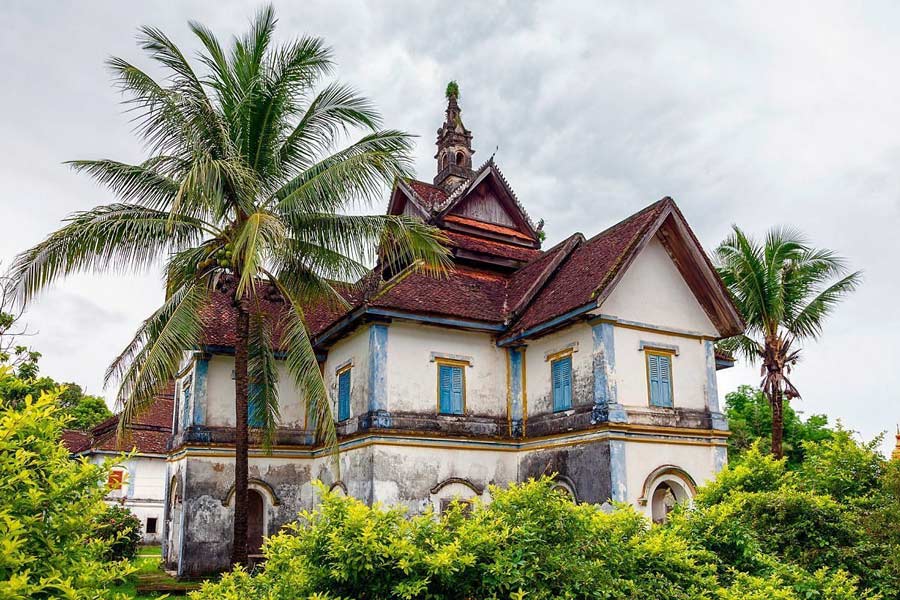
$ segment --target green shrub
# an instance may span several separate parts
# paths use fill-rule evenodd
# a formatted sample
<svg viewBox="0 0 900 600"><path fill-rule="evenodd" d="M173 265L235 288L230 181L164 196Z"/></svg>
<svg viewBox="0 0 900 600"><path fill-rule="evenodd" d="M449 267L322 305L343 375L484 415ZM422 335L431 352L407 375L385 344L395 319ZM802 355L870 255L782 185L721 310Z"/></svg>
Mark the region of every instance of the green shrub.
<svg viewBox="0 0 900 600"><path fill-rule="evenodd" d="M142 528L140 520L128 509L119 505L108 506L105 512L98 515L94 522L94 536L108 544L105 558L112 561L131 560L136 556L142 536Z"/></svg>
<svg viewBox="0 0 900 600"><path fill-rule="evenodd" d="M0 543L0 594L3 599L36 598L101 599L114 597L108 589L112 583L131 572L127 563L104 563L103 558L107 550L107 542L92 538L91 522L106 510L103 502L105 469L82 460L70 460L68 452L59 441L65 422L60 417L55 393L44 393L36 400L29 396L15 406L4 398L0 398Z"/></svg>

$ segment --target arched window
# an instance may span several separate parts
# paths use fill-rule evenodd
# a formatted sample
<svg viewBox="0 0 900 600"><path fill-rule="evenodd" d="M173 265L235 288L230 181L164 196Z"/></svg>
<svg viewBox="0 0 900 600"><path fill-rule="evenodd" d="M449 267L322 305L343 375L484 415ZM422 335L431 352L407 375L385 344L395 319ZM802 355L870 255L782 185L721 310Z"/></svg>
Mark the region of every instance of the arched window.
<svg viewBox="0 0 900 600"><path fill-rule="evenodd" d="M457 152L456 157L456 165L461 166L463 165L465 160L465 156L463 152Z"/></svg>

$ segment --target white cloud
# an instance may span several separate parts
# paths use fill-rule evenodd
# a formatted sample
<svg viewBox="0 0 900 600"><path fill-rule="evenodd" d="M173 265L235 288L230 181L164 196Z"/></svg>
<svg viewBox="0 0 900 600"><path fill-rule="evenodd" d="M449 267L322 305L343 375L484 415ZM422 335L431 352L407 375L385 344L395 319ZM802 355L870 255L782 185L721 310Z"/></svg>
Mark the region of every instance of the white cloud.
<svg viewBox="0 0 900 600"><path fill-rule="evenodd" d="M372 97L383 110L388 125L419 134L416 163L423 180L431 178L434 132L442 119L442 87L451 77L460 80L465 123L475 133L476 161L486 159L499 144L498 161L534 218L545 217L551 244L578 229L590 235L666 194L674 197L708 248L722 238L733 221L758 234L774 223L800 226L815 243L838 250L867 273L864 287L836 311L821 342L811 344L795 376L805 394L801 410L826 413L869 436L900 421L896 299L900 294L895 256L900 215L900 84L894 75L900 42L895 33L900 7L893 3L693 3L453 2L278 2L282 38L306 33L323 36L335 48L340 76ZM121 3L110 1L64 5L13 3L0 8L5 26L0 51L9 58L0 106L0 208L4 225L0 254L3 261L49 232L65 214L106 200L101 190L60 165L66 159L104 155L133 161L141 155L102 64L109 53L139 60L133 34L141 23L160 26L182 44L191 44L186 19L197 18L226 36L241 31L258 6L255 2ZM102 369L159 299L157 281L150 276L136 281L104 277L63 284L32 310L47 373L97 386ZM722 374L723 388L757 381L756 372L744 369Z"/></svg>

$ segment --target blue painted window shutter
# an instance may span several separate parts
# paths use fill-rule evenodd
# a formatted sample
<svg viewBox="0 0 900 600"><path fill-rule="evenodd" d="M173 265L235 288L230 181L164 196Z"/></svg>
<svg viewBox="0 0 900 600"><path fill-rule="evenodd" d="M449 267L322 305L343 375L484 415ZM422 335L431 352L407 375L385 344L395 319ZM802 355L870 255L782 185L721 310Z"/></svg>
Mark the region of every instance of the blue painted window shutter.
<svg viewBox="0 0 900 600"><path fill-rule="evenodd" d="M261 385L253 383L250 383L248 390L248 426L260 428L265 426L264 420L261 418L261 415L257 415L257 406L260 406L264 401L262 394L263 390Z"/></svg>
<svg viewBox="0 0 900 600"><path fill-rule="evenodd" d="M553 411L560 411L570 409L572 405L572 386L571 355L554 361L551 364Z"/></svg>
<svg viewBox="0 0 900 600"><path fill-rule="evenodd" d="M657 354L648 354L648 371L650 394L650 403L653 406L666 407L672 407L671 387L671 357L667 355Z"/></svg>
<svg viewBox="0 0 900 600"><path fill-rule="evenodd" d="M461 366L443 365L439 365L439 400L440 412L443 414L462 414L464 393L463 386L463 374Z"/></svg>
<svg viewBox="0 0 900 600"><path fill-rule="evenodd" d="M351 376L349 368L338 375L338 420L341 421L348 419L350 415Z"/></svg>

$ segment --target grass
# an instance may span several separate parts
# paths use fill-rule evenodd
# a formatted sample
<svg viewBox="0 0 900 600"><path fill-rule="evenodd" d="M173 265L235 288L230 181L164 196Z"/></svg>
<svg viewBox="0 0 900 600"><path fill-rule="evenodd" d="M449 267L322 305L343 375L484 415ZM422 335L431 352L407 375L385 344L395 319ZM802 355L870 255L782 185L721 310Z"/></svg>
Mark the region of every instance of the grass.
<svg viewBox="0 0 900 600"><path fill-rule="evenodd" d="M164 586L169 595L179 594L179 590L189 591L197 588L197 583L179 581L164 571L161 559L161 546L142 546L132 563L137 570L113 590L133 600L154 600L163 596L163 592L138 592L139 588L158 586Z"/></svg>

